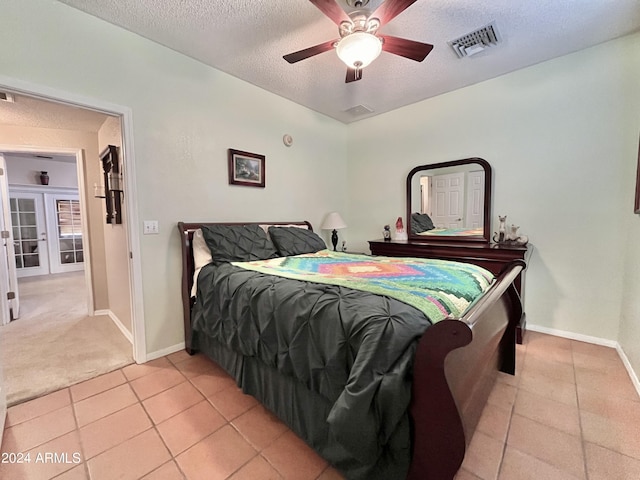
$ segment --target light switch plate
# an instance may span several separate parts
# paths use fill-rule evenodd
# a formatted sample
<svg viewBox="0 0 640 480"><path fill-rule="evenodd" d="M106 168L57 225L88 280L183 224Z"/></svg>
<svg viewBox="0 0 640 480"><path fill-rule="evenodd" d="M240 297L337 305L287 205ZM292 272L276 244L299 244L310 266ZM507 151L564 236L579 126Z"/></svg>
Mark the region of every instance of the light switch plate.
<svg viewBox="0 0 640 480"><path fill-rule="evenodd" d="M144 221L143 226L143 234L147 235L152 234L158 234L159 232L159 228L158 221L151 220L149 221Z"/></svg>

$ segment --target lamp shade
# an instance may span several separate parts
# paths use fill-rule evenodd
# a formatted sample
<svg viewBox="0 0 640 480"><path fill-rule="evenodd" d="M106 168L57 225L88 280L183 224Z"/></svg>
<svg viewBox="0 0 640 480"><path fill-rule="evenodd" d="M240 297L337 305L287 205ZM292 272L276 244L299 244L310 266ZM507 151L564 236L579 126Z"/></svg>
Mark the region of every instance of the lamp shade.
<svg viewBox="0 0 640 480"><path fill-rule="evenodd" d="M380 39L373 34L366 32L356 32L343 37L338 43L336 49L338 57L350 68L364 68L376 59L380 54L382 50L382 44Z"/></svg>
<svg viewBox="0 0 640 480"><path fill-rule="evenodd" d="M330 212L325 218L321 225L321 229L326 230L334 230L346 228L347 226L343 219L341 217L339 213L335 212Z"/></svg>

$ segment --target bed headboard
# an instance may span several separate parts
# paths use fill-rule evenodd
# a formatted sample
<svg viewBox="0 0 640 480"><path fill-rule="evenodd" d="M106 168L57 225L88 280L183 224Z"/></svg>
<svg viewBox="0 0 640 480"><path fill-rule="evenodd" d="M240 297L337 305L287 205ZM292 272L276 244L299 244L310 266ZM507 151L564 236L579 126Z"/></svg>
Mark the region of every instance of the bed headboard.
<svg viewBox="0 0 640 480"><path fill-rule="evenodd" d="M313 231L312 225L307 221L294 221L290 222L210 222L194 223L178 222L178 228L180 232L182 263L182 282L181 282L183 309L183 315L185 338L185 348L190 355L196 352L192 347L191 318L191 311L194 300L191 296L191 290L193 283L193 277L195 269L192 243L194 232L203 226L218 225L267 225L271 226L298 225Z"/></svg>

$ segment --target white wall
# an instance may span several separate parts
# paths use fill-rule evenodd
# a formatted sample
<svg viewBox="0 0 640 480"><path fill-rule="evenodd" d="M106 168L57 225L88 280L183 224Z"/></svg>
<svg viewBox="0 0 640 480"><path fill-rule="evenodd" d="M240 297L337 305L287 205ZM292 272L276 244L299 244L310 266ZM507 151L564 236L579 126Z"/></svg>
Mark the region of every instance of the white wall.
<svg viewBox="0 0 640 480"><path fill-rule="evenodd" d="M489 160L494 170L493 223L495 229L497 214L508 215L508 224L515 223L535 246L527 277L526 306L528 323L618 341L626 244L636 249L640 226L635 221L632 239L625 239L625 226L632 204L628 194L635 186L635 167L639 125L640 73L639 65L640 35L636 34L541 64L350 125L349 130L349 233L352 244L365 246L367 240L381 237L382 226L405 214L404 183L408 171L417 165L476 156ZM625 331L634 332L629 342L640 343L637 321L638 300L634 300L635 312ZM635 253L635 273L627 272L636 282L626 297L637 298L639 256Z"/></svg>
<svg viewBox="0 0 640 480"><path fill-rule="evenodd" d="M344 125L93 17L59 3L33 0L4 0L3 5L3 27L0 31L0 62L4 76L132 108L134 151L129 153L135 162L137 183L138 219L159 220L160 235L140 236L140 241L147 352L153 352L176 345L183 340L180 288L181 267L177 221L254 220L310 220L317 228L326 212L346 210L346 131ZM227 148L234 148L266 155L266 189L228 186ZM289 149L282 144L282 137L286 132L294 137L294 144Z"/></svg>
<svg viewBox="0 0 640 480"><path fill-rule="evenodd" d="M109 310L120 322L125 329L132 333L131 285L129 267L129 250L126 229L127 220L125 203L128 199L129 192L125 192L122 199L123 211L121 212L122 218L122 224L106 224L106 204L104 200L95 200L100 202L102 209L102 218L104 222L104 239L108 290ZM120 117L108 117L98 132L99 151L103 152L109 144L118 147L119 170L124 174L123 167L124 163L122 144L122 133Z"/></svg>
<svg viewBox="0 0 640 480"><path fill-rule="evenodd" d="M76 161L70 162L56 161L18 156L14 156L9 153L5 155L7 165L7 175L9 184L30 185L40 185L40 175L42 171L46 171L50 175L48 186L78 188Z"/></svg>

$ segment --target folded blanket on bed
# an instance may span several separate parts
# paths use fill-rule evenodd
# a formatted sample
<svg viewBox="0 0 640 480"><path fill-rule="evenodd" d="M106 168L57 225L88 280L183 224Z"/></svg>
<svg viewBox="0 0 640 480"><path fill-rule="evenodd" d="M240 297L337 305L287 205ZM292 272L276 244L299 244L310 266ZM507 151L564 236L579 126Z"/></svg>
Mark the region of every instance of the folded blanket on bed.
<svg viewBox="0 0 640 480"><path fill-rule="evenodd" d="M233 265L249 270L298 280L342 286L394 298L420 309L433 323L447 318L460 318L473 302L487 290L495 277L488 271L472 264L431 259L378 257L323 250L316 253L248 262L233 262Z"/></svg>

